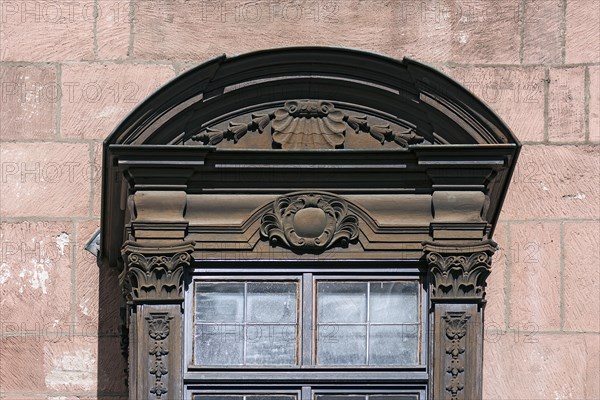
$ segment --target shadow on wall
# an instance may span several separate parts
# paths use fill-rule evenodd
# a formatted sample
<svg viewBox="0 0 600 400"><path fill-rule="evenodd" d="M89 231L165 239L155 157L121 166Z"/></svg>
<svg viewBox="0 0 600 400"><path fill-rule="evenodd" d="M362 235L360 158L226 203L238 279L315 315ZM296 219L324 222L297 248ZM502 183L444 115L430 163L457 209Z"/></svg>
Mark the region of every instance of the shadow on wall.
<svg viewBox="0 0 600 400"><path fill-rule="evenodd" d="M119 283L117 268L99 267L98 314L97 392L97 399L113 400L128 399L127 376L127 361L123 351L128 342L122 342L128 338L121 334L124 330L123 322L124 302Z"/></svg>

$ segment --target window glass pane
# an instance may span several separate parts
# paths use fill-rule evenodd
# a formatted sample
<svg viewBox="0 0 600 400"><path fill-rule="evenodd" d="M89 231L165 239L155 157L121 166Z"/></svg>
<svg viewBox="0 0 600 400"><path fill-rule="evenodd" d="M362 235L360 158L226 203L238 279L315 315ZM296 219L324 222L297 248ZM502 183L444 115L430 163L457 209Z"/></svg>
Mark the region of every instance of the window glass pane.
<svg viewBox="0 0 600 400"><path fill-rule="evenodd" d="M395 281L388 280L357 282L327 281L317 282L317 330L317 364L324 365L418 365L420 322L419 297L419 286L417 281Z"/></svg>
<svg viewBox="0 0 600 400"><path fill-rule="evenodd" d="M418 325L375 325L370 327L369 348L369 365L414 365L418 364Z"/></svg>
<svg viewBox="0 0 600 400"><path fill-rule="evenodd" d="M215 283L201 283L197 284L196 294L197 320L204 322L242 322L244 313L244 283L232 282L219 282Z"/></svg>
<svg viewBox="0 0 600 400"><path fill-rule="evenodd" d="M196 327L196 344L195 348L196 352L196 363L203 365L239 365L243 364L243 355L244 333L243 326L238 324L215 324L209 325L205 324L201 324Z"/></svg>
<svg viewBox="0 0 600 400"><path fill-rule="evenodd" d="M297 396L291 395L247 395L245 399L246 400L295 400Z"/></svg>
<svg viewBox="0 0 600 400"><path fill-rule="evenodd" d="M315 395L316 400L418 400L418 396L414 395L391 394L379 395L381 394L355 395L326 394L322 395Z"/></svg>
<svg viewBox="0 0 600 400"><path fill-rule="evenodd" d="M323 365L357 365L366 363L366 340L367 330L365 325L319 325L318 340L317 363Z"/></svg>
<svg viewBox="0 0 600 400"><path fill-rule="evenodd" d="M342 395L336 394L334 395L329 394L325 395L319 395L315 396L317 400L366 400L366 396L364 395Z"/></svg>
<svg viewBox="0 0 600 400"><path fill-rule="evenodd" d="M296 284L292 283L256 282L248 282L248 322L296 323L297 308L296 297Z"/></svg>
<svg viewBox="0 0 600 400"><path fill-rule="evenodd" d="M250 365L291 365L296 363L296 342L297 334L295 325L247 325L247 346L246 363Z"/></svg>
<svg viewBox="0 0 600 400"><path fill-rule="evenodd" d="M198 365L214 366L241 365L297 365L298 307L298 283L292 282L246 281L248 282L200 282L196 284L196 315L194 353L194 362Z"/></svg>
<svg viewBox="0 0 600 400"><path fill-rule="evenodd" d="M294 395L267 395L269 394L245 395L241 394L237 395L221 395L205 394L193 396L193 400L296 400L297 397Z"/></svg>
<svg viewBox="0 0 600 400"><path fill-rule="evenodd" d="M367 312L367 283L363 282L319 282L317 285L318 289L317 306L319 323L327 323L334 322L338 323L359 322L365 322Z"/></svg>
<svg viewBox="0 0 600 400"><path fill-rule="evenodd" d="M377 323L413 323L418 322L418 286L417 282L370 282L370 322Z"/></svg>
<svg viewBox="0 0 600 400"><path fill-rule="evenodd" d="M390 395L369 395L367 400L418 400L418 396L416 395L402 395L392 394Z"/></svg>

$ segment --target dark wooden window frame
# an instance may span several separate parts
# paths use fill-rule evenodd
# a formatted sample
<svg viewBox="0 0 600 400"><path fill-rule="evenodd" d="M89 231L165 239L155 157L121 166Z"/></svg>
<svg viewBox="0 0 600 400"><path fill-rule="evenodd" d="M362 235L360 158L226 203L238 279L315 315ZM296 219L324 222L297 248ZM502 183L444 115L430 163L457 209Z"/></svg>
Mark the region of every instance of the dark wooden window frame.
<svg viewBox="0 0 600 400"><path fill-rule="evenodd" d="M491 239L521 146L507 127L491 110L465 89L437 71L409 59L395 60L372 54L334 48L289 48L252 53L233 58L219 57L181 75L146 100L121 123L104 143L101 236L99 263L102 268L118 268L124 299L130 398L168 399L190 396L192 391L245 390L278 387L310 399L314 390L402 392L403 388L424 398L457 400L481 398L485 288L496 244ZM207 370L189 365L190 300L192 279L203 274L287 275L322 271L334 274L411 275L423 283L424 366L417 368L302 368L289 374L266 368ZM288 123L297 120L310 125L316 135L310 143ZM317 229L319 238L303 233Z"/></svg>

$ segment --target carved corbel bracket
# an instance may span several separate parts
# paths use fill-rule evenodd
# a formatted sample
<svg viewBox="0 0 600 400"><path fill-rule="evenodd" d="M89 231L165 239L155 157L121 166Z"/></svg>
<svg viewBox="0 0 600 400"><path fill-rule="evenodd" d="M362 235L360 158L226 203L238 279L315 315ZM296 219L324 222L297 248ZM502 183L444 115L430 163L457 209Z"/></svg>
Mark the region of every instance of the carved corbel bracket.
<svg viewBox="0 0 600 400"><path fill-rule="evenodd" d="M484 302L486 281L491 271L491 259L498 245L491 239L472 245L446 245L428 242L424 242L424 249L425 259L428 265L429 274L432 287L432 301L467 301Z"/></svg>
<svg viewBox="0 0 600 400"><path fill-rule="evenodd" d="M270 241L272 245L284 245L295 251L302 253L309 252L322 252L336 244L345 247L358 238L358 218L348 212L347 202L338 197L322 193L312 193L296 193L278 198L273 204L272 211L266 213L262 218L260 230L262 237Z"/></svg>
<svg viewBox="0 0 600 400"><path fill-rule="evenodd" d="M186 242L176 246L164 247L154 247L140 246L135 242L127 241L122 248L122 257L124 261L124 268L119 277L124 296L128 301L137 303L150 302L179 302L183 300L182 287L182 277L184 268L190 265L192 259L191 254L194 249L194 243Z"/></svg>

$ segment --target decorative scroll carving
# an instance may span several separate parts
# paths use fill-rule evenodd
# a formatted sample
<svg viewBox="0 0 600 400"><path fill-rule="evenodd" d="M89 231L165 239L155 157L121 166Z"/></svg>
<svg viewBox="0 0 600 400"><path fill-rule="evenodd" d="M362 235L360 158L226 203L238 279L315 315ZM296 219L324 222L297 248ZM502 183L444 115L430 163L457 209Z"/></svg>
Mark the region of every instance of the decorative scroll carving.
<svg viewBox="0 0 600 400"><path fill-rule="evenodd" d="M459 400L459 394L463 391L465 384L464 376L465 366L462 354L466 351L466 342L465 337L467 333L467 323L470 317L463 312L448 312L443 317L446 327L445 332L448 342L446 349L446 354L450 356L446 362L447 366L446 371L448 375L446 389L449 394L445 397L449 400Z"/></svg>
<svg viewBox="0 0 600 400"><path fill-rule="evenodd" d="M126 299L130 301L175 300L182 300L181 278L185 267L189 266L191 261L191 253L194 247L190 242L176 247L160 248L139 247L132 242L126 242L122 250L125 267L120 276L121 285Z"/></svg>
<svg viewBox="0 0 600 400"><path fill-rule="evenodd" d="M393 141L405 149L411 144L423 143L424 138L418 135L410 128L395 130L389 125L370 125L366 116L358 116L350 115L338 109L330 102L318 100L295 100L286 102L283 108L279 108L275 112L266 114L252 114L252 120L248 124L231 122L226 130L209 129L192 137L192 141L198 141L204 144L216 145L224 140L232 140L236 143L248 132L261 132L271 123L272 138L274 146L284 149L328 149L343 148L347 128L349 127L357 133L368 133L382 144Z"/></svg>
<svg viewBox="0 0 600 400"><path fill-rule="evenodd" d="M445 246L428 243L424 244L425 257L428 264L433 288L432 295L432 300L457 299L470 299L484 301L486 280L491 271L491 258L496 249L496 243L492 241L487 241L475 246Z"/></svg>
<svg viewBox="0 0 600 400"><path fill-rule="evenodd" d="M308 193L279 197L273 204L273 211L265 214L262 218L260 230L262 237L268 239L272 245L282 244L300 252L321 252L336 244L347 247L349 243L358 237L358 218L354 215L348 214L348 207L345 201L337 197L325 194Z"/></svg>
<svg viewBox="0 0 600 400"><path fill-rule="evenodd" d="M154 376L154 381L150 387L150 393L159 398L169 391L162 380L163 376L168 374L168 366L167 357L169 352L166 341L170 332L170 320L174 318L165 313L152 313L145 318L148 323L148 330L151 340L149 353L150 357L150 366L149 373Z"/></svg>

